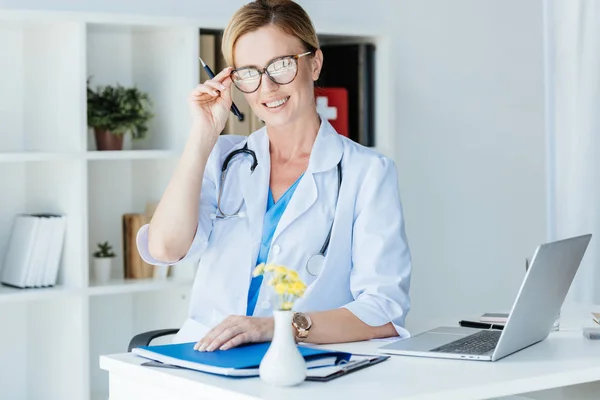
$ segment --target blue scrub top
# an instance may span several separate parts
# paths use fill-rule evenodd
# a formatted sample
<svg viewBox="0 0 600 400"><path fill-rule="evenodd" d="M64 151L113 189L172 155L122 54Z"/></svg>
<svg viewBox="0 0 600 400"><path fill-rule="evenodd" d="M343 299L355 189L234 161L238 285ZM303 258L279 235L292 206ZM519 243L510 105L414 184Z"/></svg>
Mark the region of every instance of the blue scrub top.
<svg viewBox="0 0 600 400"><path fill-rule="evenodd" d="M264 221L262 239L260 250L257 259L256 266L267 261L272 239L277 226L302 176L281 196L277 203L274 202L271 189L269 188L267 207ZM248 294L248 298L246 316L252 316L254 312L263 278L263 276L258 276L252 278Z"/></svg>

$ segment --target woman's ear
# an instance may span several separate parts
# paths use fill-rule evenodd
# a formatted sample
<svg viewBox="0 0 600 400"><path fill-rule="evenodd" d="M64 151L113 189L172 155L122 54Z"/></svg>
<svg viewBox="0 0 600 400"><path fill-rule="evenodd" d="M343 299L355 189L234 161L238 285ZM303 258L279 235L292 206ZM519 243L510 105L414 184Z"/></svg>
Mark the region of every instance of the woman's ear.
<svg viewBox="0 0 600 400"><path fill-rule="evenodd" d="M319 77L322 68L323 62L323 54L321 50L317 49L313 57L312 58L312 77L313 81L316 81Z"/></svg>

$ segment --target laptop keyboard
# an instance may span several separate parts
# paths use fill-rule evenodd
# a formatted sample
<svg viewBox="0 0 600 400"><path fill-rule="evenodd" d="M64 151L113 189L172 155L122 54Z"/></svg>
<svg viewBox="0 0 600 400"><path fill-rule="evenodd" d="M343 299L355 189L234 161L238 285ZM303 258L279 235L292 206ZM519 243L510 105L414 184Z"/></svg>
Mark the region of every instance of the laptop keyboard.
<svg viewBox="0 0 600 400"><path fill-rule="evenodd" d="M476 333L446 344L442 346L435 348L429 351L436 352L463 354L472 354L479 355L487 353L495 348L502 332L501 330L483 330Z"/></svg>

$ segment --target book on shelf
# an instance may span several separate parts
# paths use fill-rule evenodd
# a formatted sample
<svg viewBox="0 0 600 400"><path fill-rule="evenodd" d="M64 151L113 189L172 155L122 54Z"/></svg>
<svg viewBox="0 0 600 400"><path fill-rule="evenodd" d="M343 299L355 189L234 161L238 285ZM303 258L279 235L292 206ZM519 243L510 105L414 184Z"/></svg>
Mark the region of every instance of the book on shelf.
<svg viewBox="0 0 600 400"><path fill-rule="evenodd" d="M136 240L137 234L142 226L150 222L150 216L145 213L127 213L122 216L122 226L124 275L126 279L144 279L153 278L154 272L154 266L145 262L141 257L137 248Z"/></svg>
<svg viewBox="0 0 600 400"><path fill-rule="evenodd" d="M19 288L34 288L55 286L57 280L65 236L66 226L66 219L65 215L47 214L18 214L14 219L3 260L0 280L3 284Z"/></svg>
<svg viewBox="0 0 600 400"><path fill-rule="evenodd" d="M216 39L216 35L213 33L205 33L201 31L200 36L199 47L200 45L199 52L200 56L205 63L212 69L215 74L217 73L215 70L216 64L217 44ZM204 82L210 79L207 73L203 68L201 63L198 63L199 68L200 82Z"/></svg>

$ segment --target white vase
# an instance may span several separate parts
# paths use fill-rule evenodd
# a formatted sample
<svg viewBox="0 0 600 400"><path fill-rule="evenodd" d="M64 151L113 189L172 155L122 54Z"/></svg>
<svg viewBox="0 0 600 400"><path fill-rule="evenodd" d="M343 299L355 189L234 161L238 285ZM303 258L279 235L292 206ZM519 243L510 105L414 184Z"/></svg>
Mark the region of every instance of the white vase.
<svg viewBox="0 0 600 400"><path fill-rule="evenodd" d="M266 354L260 363L259 372L260 378L268 384L279 386L292 386L297 385L304 381L306 377L306 364L304 359L298 349L294 339L294 333L292 325L292 319L293 315L292 311L274 311L274 332L273 339Z"/></svg>
<svg viewBox="0 0 600 400"><path fill-rule="evenodd" d="M97 283L105 283L109 281L111 276L112 262L112 258L109 257L105 258L94 258L93 266L94 278Z"/></svg>

